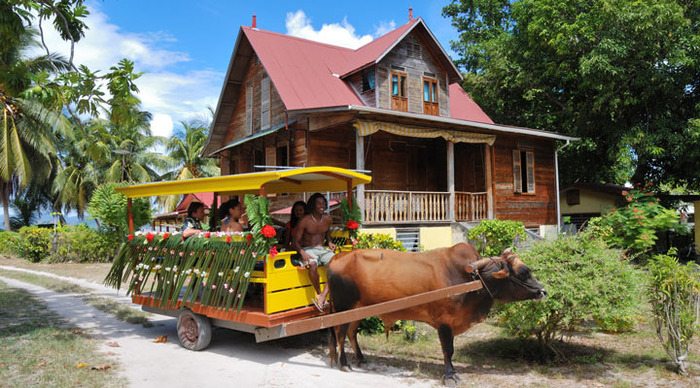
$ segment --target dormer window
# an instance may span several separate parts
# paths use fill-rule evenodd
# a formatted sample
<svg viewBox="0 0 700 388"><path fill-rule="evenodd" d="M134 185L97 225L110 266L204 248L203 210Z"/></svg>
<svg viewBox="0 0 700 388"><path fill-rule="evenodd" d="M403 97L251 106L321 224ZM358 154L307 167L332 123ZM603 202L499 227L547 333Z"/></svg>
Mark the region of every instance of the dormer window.
<svg viewBox="0 0 700 388"><path fill-rule="evenodd" d="M373 67L368 69L363 70L362 75L362 92L365 92L370 91L375 89L375 71Z"/></svg>
<svg viewBox="0 0 700 388"><path fill-rule="evenodd" d="M392 106L392 110L404 111L404 112L408 111L407 86L407 73L403 72L395 71L391 71L391 84Z"/></svg>

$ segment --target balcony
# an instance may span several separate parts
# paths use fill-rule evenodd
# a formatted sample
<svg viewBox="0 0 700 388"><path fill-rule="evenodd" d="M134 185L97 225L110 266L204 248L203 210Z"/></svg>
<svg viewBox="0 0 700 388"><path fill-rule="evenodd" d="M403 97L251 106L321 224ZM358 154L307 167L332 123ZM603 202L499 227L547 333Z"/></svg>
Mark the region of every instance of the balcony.
<svg viewBox="0 0 700 388"><path fill-rule="evenodd" d="M389 224L444 223L456 221L475 221L488 218L488 204L486 192L471 193L467 192L455 192L454 209L450 209L450 192L427 192L376 190L364 190L364 206L363 223L369 225Z"/></svg>

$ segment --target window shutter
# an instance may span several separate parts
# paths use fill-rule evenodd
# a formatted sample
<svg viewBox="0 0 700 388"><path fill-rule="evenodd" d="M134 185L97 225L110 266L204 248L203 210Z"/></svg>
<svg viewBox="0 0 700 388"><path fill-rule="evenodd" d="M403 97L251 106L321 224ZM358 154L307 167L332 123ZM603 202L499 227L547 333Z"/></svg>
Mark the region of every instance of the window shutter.
<svg viewBox="0 0 700 388"><path fill-rule="evenodd" d="M251 82L248 82L246 88L246 101L245 110L246 108L245 115L246 113L245 119L245 123L246 129L249 134L253 134L252 133L253 126L252 121L253 114L252 116L253 96L253 86Z"/></svg>
<svg viewBox="0 0 700 388"><path fill-rule="evenodd" d="M270 77L264 76L261 82L261 129L267 129L270 125Z"/></svg>
<svg viewBox="0 0 700 388"><path fill-rule="evenodd" d="M517 150L513 150L513 168L514 188L514 192L518 193L522 193L522 181L521 162L520 151L516 149Z"/></svg>
<svg viewBox="0 0 700 388"><path fill-rule="evenodd" d="M527 184L527 192L531 193L535 193L535 186L534 163L534 152L530 151L526 152Z"/></svg>

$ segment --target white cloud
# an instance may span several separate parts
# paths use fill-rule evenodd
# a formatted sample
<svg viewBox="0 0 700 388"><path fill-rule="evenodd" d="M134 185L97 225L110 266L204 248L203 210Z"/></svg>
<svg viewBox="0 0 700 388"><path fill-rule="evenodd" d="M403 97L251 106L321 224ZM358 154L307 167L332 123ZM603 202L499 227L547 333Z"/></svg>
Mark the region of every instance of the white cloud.
<svg viewBox="0 0 700 388"><path fill-rule="evenodd" d="M136 82L143 109L152 113L151 131L154 135L171 136L174 122L185 121L201 117L207 113L207 106L215 106L224 74L209 70L190 71L178 73L173 70L173 66L191 60L187 52L166 49L165 46L176 42L177 38L166 32L156 31L137 33L125 31L109 21L108 16L93 5L89 5L90 15L84 20L89 28L82 39L75 46L74 64L85 64L93 71L100 70L100 74L106 73L124 57L134 61L136 71L145 73ZM60 53L68 58L71 48L48 23L44 23L46 43L51 51Z"/></svg>
<svg viewBox="0 0 700 388"><path fill-rule="evenodd" d="M386 22L384 21L380 22L379 26L376 26L375 29L374 35L375 37L379 37L395 29L396 25L395 21L391 20L392 21Z"/></svg>
<svg viewBox="0 0 700 388"><path fill-rule="evenodd" d="M285 22L288 35L344 47L355 49L368 43L374 39L371 35L357 35L353 26L345 18L339 23L323 24L319 30L316 30L311 23L311 19L307 17L303 10L297 10L299 11L287 13Z"/></svg>

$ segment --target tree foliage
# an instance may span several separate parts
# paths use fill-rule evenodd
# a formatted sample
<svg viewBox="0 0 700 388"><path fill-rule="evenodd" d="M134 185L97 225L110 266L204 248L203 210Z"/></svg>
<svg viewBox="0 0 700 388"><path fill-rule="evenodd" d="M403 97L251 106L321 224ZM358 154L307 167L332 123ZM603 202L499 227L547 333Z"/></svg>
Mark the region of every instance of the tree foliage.
<svg viewBox="0 0 700 388"><path fill-rule="evenodd" d="M463 86L497 122L558 131L581 138L561 155L562 179L570 182L575 180L599 182L666 182L700 188L700 124L698 112L700 99L700 5L697 1L657 0L642 1L630 0L559 1L555 0L454 0L442 10L460 32L460 38L452 44L459 56L457 63L467 71Z"/></svg>
<svg viewBox="0 0 700 388"><path fill-rule="evenodd" d="M89 214L97 220L101 229L106 232L114 233L121 238L127 235L128 231L127 214L127 197L115 190L118 185L113 183L108 183L98 186L89 202L88 209ZM151 217L151 211L149 202L143 198L133 199L132 212L134 223L134 227L138 228L148 223Z"/></svg>
<svg viewBox="0 0 700 388"><path fill-rule="evenodd" d="M507 248L516 246L515 241L526 237L525 227L522 222L509 220L483 220L475 227L469 230L467 234L468 239L476 246L481 255L490 257L499 255Z"/></svg>

